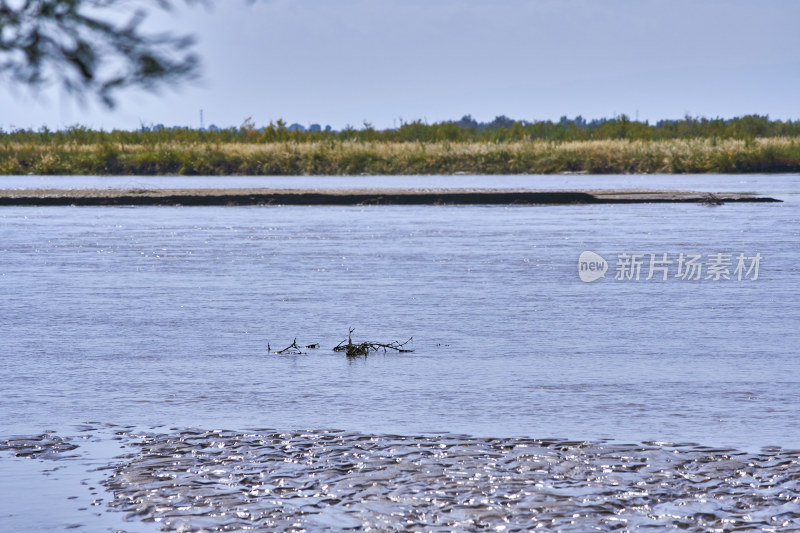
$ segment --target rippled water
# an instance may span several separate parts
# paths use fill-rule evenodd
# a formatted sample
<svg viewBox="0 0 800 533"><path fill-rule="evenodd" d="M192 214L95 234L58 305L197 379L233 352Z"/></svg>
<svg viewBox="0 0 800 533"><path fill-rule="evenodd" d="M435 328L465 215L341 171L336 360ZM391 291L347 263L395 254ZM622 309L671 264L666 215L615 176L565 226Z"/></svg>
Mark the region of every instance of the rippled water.
<svg viewBox="0 0 800 533"><path fill-rule="evenodd" d="M180 442L185 428L226 429L229 446L251 446L255 427L316 443L335 429L348 447L362 436L413 435L404 445L435 449L439 432L469 435L477 452L465 472L481 472L491 438L553 439L536 453L561 457L556 443L586 441L595 457L671 456L659 447L622 444L658 441L698 444L677 447L682 468L711 468L696 461L702 446L714 447L713 458L744 453L748 462L765 457L764 446L799 449L800 365L798 357L800 202L794 177L737 176L718 180L714 190L736 190L734 179L757 184L743 189L778 196L784 204L489 207L382 207L0 208L0 437L58 435L80 445L75 459L15 458L10 453L0 454L0 474L32 488L43 474L24 464L58 464L63 478L98 486L108 472L85 473L102 465L120 465L115 439L96 429L86 441L74 441L78 425L88 421L126 426L124 440L141 431L145 443ZM612 276L588 285L577 278L577 257L587 249L611 259L619 253L761 253L763 260L757 281L614 281ZM358 340L401 341L413 335L413 353L350 359L329 350L345 337L350 326ZM104 511L110 495L96 490L100 505L76 503L74 514L55 514L54 524L113 529L121 513ZM15 527L41 515L31 504L16 511L1 509L0 522ZM757 521L778 514L779 492L753 500ZM289 345L296 336L299 344L321 343L321 348L299 356L279 356L266 351ZM728 509L714 519L746 519L720 503L730 489L726 484L704 508ZM381 472L393 438L379 437L380 457L369 457L370 468ZM638 511L628 509L635 527L671 514ZM382 514L367 507L351 510L367 524L380 524ZM797 470L794 466L783 486L796 505ZM147 443L132 462L147 471L152 450ZM586 471L574 471L577 485L597 499L596 485L586 488ZM235 460L220 472L222 486L234 476ZM193 476L210 460L199 446ZM148 489L119 482L116 495ZM12 503L15 483L3 481L1 491ZM627 484L648 483L650 478L625 474ZM255 455L241 465L254 469L265 458ZM687 495L672 504L703 507ZM144 521L125 523L130 530L147 530ZM255 509L269 514L267 502L259 498ZM678 484L674 490L691 494L692 486ZM532 482L552 481L551 471ZM490 490L476 481L470 491ZM429 510L420 502L404 509ZM694 517L690 527L706 527ZM512 475L500 468L492 476ZM226 507L214 499L204 505Z"/></svg>

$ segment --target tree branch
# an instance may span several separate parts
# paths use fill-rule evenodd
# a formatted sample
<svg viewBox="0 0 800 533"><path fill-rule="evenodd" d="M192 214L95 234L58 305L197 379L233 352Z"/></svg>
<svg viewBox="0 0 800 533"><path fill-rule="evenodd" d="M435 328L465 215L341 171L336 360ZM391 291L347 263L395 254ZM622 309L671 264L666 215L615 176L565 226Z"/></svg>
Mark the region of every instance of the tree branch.
<svg viewBox="0 0 800 533"><path fill-rule="evenodd" d="M12 82L36 88L55 81L83 102L87 94L92 94L108 107L113 107L115 101L113 95L117 90L127 87L141 87L151 91L179 82L194 79L199 72L199 58L191 51L195 40L190 36L175 36L168 34L146 34L141 29L141 23L146 17L146 10L134 7L124 0L28 0L12 7L6 0L0 0L0 77L8 77ZM95 14L104 10L127 13L127 22L119 25ZM160 9L169 10L176 3L171 0L148 0ZM199 0L184 0L196 4Z"/></svg>

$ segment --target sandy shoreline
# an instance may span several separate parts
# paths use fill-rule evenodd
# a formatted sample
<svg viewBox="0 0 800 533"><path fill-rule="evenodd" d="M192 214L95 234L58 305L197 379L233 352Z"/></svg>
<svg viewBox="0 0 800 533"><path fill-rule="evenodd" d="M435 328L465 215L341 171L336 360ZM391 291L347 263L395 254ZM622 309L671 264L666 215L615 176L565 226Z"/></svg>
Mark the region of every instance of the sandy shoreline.
<svg viewBox="0 0 800 533"><path fill-rule="evenodd" d="M444 189L400 189L378 188L343 189L282 189L256 188L240 189L221 188L217 189L18 189L0 190L0 206L49 206L68 205L91 206L136 205L234 206L255 205L538 205L651 203L768 202L781 202L774 198L758 196L748 193L719 193L712 195L706 192L688 191L632 189L608 190L529 190L448 188Z"/></svg>

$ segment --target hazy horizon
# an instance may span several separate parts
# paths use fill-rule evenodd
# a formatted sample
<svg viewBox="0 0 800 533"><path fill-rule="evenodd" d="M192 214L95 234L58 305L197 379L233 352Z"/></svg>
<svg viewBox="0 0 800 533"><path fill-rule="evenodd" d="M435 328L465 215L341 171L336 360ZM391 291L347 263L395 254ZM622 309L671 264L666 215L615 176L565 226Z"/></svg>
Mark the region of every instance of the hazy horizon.
<svg viewBox="0 0 800 533"><path fill-rule="evenodd" d="M3 129L48 127L54 130L77 124L95 128L132 130L144 125L199 127L202 108L205 126L237 127L249 116L258 127L282 119L289 123L331 125L335 130L368 122L381 130L399 125L401 120L435 122L458 119L467 114L484 123L500 115L525 121L552 120L580 115L589 120L625 115L642 120L682 119L685 115L725 119L754 114L782 120L800 119L800 102L793 91L800 79L800 36L793 26L800 16L800 3L776 0L754 4L743 0L673 1L506 0L489 4L472 0L405 0L346 0L333 4L317 0L263 0L250 3L241 0L207 9L182 7L168 14L153 12L144 24L147 29L195 34L203 63L202 80L154 95L132 90L117 94L117 107L110 111L93 102L83 107L54 87L35 93L24 87L0 87L0 125Z"/></svg>

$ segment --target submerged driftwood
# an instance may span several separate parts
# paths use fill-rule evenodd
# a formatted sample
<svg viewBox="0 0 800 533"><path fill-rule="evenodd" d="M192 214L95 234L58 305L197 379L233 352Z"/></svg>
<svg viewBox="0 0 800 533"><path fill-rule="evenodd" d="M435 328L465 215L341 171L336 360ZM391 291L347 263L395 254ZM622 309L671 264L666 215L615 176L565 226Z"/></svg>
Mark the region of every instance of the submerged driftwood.
<svg viewBox="0 0 800 533"><path fill-rule="evenodd" d="M404 347L413 340L413 336L404 342L395 341L387 343L374 342L370 341L358 343L353 343L352 338L352 334L355 328L350 328L347 339L342 341L332 349L335 352L344 352L346 356L351 357L365 356L372 352L382 350L385 352L392 350L402 353L407 353L414 351ZM303 349L317 349L321 345L318 343L314 343L304 346L298 345L296 337L288 347L273 352L269 343L267 349L268 353L274 353L280 355L303 355L307 354Z"/></svg>
<svg viewBox="0 0 800 533"><path fill-rule="evenodd" d="M352 343L352 334L355 328L350 328L346 344L344 340L334 347L332 351L339 352L344 352L348 357L365 356L374 351L378 351L382 349L385 352L389 350L394 350L403 353L413 352L413 350L404 348L413 338L413 337L402 343L398 341L394 341L388 344L375 342Z"/></svg>

